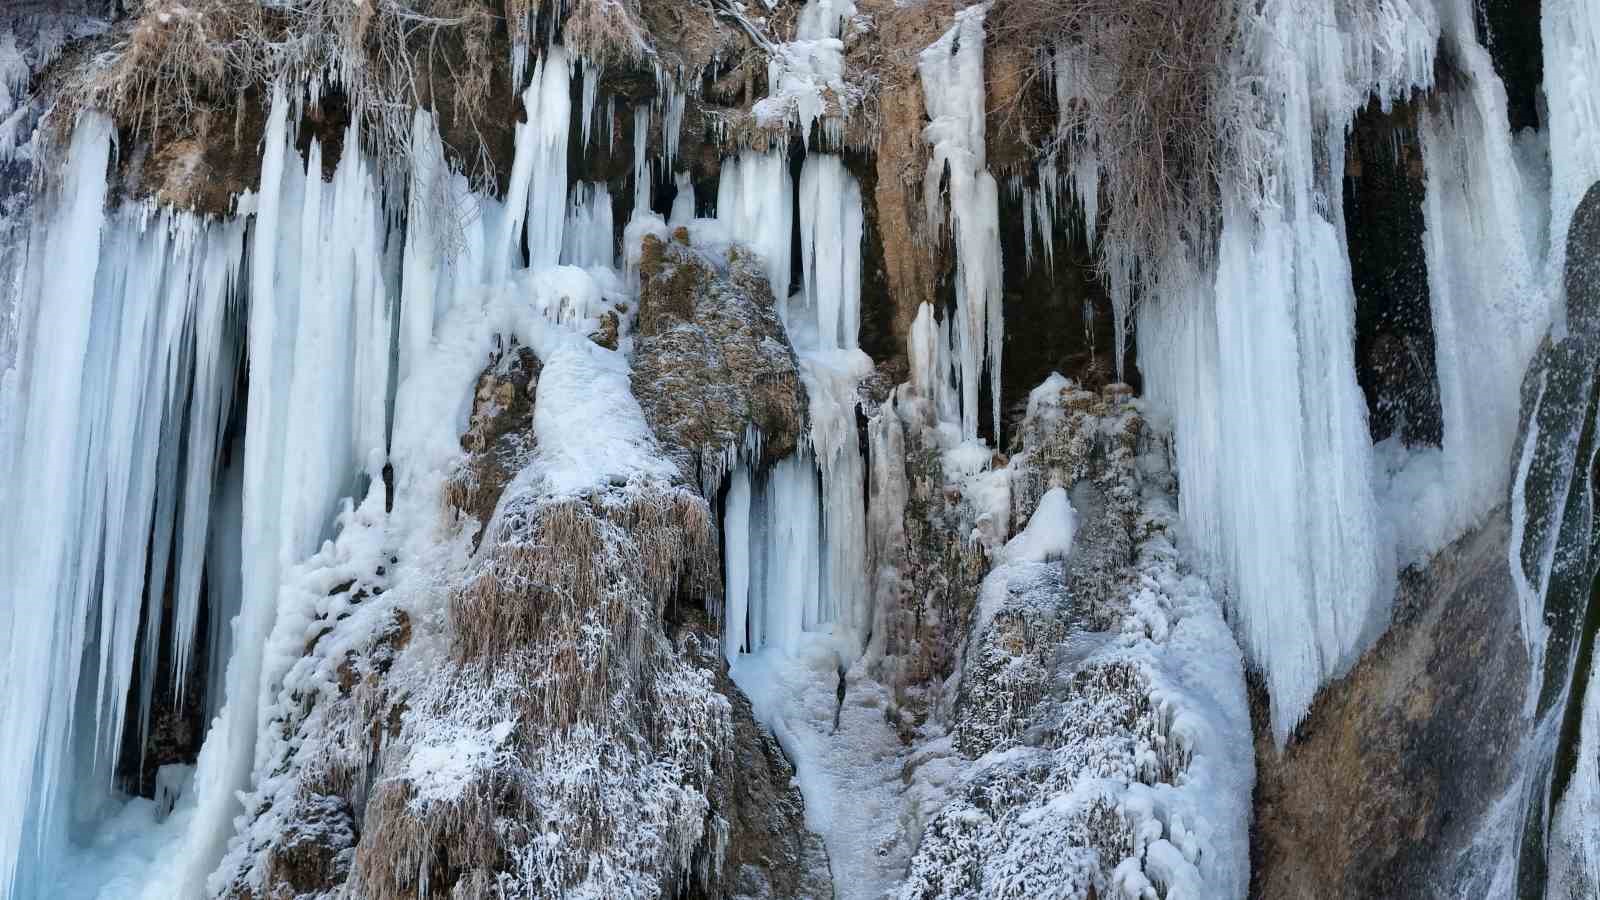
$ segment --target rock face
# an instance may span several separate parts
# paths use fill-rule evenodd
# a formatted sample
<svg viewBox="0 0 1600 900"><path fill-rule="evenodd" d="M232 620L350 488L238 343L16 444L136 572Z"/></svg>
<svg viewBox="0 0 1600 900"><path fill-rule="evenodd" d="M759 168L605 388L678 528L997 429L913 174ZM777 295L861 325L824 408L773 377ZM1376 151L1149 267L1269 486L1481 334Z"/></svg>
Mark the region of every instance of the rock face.
<svg viewBox="0 0 1600 900"><path fill-rule="evenodd" d="M970 616L949 722L952 742L966 762L942 806L930 814L899 896L905 900L1117 896L1117 891L1220 892L1243 889L1246 873L1226 861L1244 858L1243 796L1252 780L1249 762L1237 756L1249 733L1239 653L1205 584L1180 572L1179 555L1169 539L1171 477L1135 406L1114 391L1098 396L1056 375L1033 392L1017 449L1008 466L1021 532L997 552Z"/></svg>
<svg viewBox="0 0 1600 900"><path fill-rule="evenodd" d="M534 398L542 365L531 349L511 345L501 352L479 378L474 394L472 411L467 432L461 438L462 447L470 454L447 486L447 502L464 515L472 517L481 527L476 540L481 539L505 487L527 462L533 449L531 435Z"/></svg>
<svg viewBox="0 0 1600 900"><path fill-rule="evenodd" d="M1593 532L1594 460L1597 344L1600 302L1600 186L1590 190L1572 222L1566 278L1568 334L1541 346L1524 381L1522 435L1512 467L1511 504L1402 580L1394 623L1344 679L1325 689L1285 752L1258 734L1253 897L1450 895L1587 896L1594 890L1588 843L1573 830L1573 809L1592 809L1597 779L1591 737L1581 736L1594 639L1600 625ZM1522 616L1532 616L1550 630L1539 655L1530 660ZM1496 879L1496 866L1506 866L1509 882Z"/></svg>
<svg viewBox="0 0 1600 900"><path fill-rule="evenodd" d="M215 882L224 896L252 900L329 897L344 891L371 898L557 896L581 886L613 897L673 893L682 898L829 898L833 890L821 840L807 829L793 770L732 682L712 625L698 609L715 591L714 538L705 500L683 484L636 478L573 496L541 494L535 421L541 372L551 371L531 349L505 337L477 379L460 462L443 487L444 522L477 548L459 577L437 570L428 580L454 578L444 620L413 621L415 582L395 582L382 518L348 523L341 541L370 528L355 550L340 549L324 581L338 580L326 598L313 598L303 655L283 681L270 776L247 801L246 824ZM583 845L583 854L547 845L550 834ZM418 497L402 497L397 517L406 518Z"/></svg>
<svg viewBox="0 0 1600 900"><path fill-rule="evenodd" d="M681 229L665 243L653 235L645 235L640 269L641 295L632 379L633 390L657 436L671 449L687 479L702 485L719 485L737 449L752 438L764 464L792 455L806 426L806 397L800 381L797 362L764 275L752 259L736 248L726 260L714 260L689 245L687 230Z"/></svg>
<svg viewBox="0 0 1600 900"><path fill-rule="evenodd" d="M339 60L353 77L295 108L299 152L319 141L326 178L358 126L377 144L409 129L359 117L430 111L450 164L476 190L505 195L525 111L513 81L514 40L546 36L574 54L566 178L610 190L616 239L692 190L693 214L712 214L725 154L783 150L797 174L807 153L838 154L864 196L860 348L877 368L844 403L843 440L867 445L866 566L874 618L851 683L879 685L906 801L893 843L873 848L906 871L903 900L1136 896L1420 896L1450 879L1514 774L1505 762L1524 748L1528 683L1558 737L1540 775L1554 822L1525 883L1542 889L1546 857L1581 868L1586 845L1572 835L1596 805L1593 697L1584 698L1600 619L1589 530L1596 406L1600 329L1600 186L1573 220L1567 290L1570 336L1545 343L1524 390L1531 476L1524 495L1406 579L1388 635L1341 681L1325 689L1287 750L1276 750L1259 722L1252 756L1239 654L1210 590L1177 551L1170 449L1146 422L1134 345L1119 349L1093 225L1045 220L1037 140L1057 125L1055 98L1031 49L986 44L984 142L990 171L1005 183L999 203L1005 327L1001 434L965 440L937 422L910 369L908 337L923 305L938 310L940 353L950 353L955 255L929 217L929 117L916 60L971 0L568 0L451 0L422 6L460 9L410 86L374 83L414 25L406 5L203 0L195 9L261 12L272 30L234 48L243 56L286 48L284 22L337 23L307 72ZM795 767L733 680L719 640L725 476L737 461L758 474L804 450L813 422L802 368L760 261L738 246L695 244L699 222L623 249L638 268L609 281L623 297L585 336L624 362L659 469L561 494L540 493L536 425L550 348L504 339L441 423L469 413L440 491L392 483L339 517L340 545L301 562L271 663L282 666L239 831L211 889L236 900L655 895L681 900L832 898L837 861L810 829ZM1414 141L1420 98L1356 116L1344 160L1343 220L1357 302L1354 352L1374 437L1420 447L1443 440L1422 232L1425 181ZM125 144L113 173L119 195L221 216L260 179L267 87L228 59L221 76L181 119L146 126L133 105L114 110ZM121 1L128 14L86 30L58 29L75 68L141 85L138 53L212 24L180 3ZM813 54L825 40L779 52L803 16L836 14L844 79L816 98L826 115L851 114L802 133L778 107L779 53ZM145 791L159 764L191 762L202 737L200 696L156 703L154 739L122 748L125 784ZM1506 548L1519 532L1525 575L1561 546L1545 609L1557 663L1531 672ZM0 299L24 252L31 168L43 145L0 153ZM392 166L390 250L403 255L406 162L376 145ZM39 119L48 91L15 110L0 66L0 140ZM1537 72L1508 82L1514 123L1537 125ZM1065 510L1071 538L1038 551L1024 527ZM1509 1L1490 0L1485 15L1536 41ZM14 350L14 311L0 307L0 373ZM397 522L426 522L432 543L401 547ZM560 220L560 175L535 200ZM1252 872L1220 868L1252 842Z"/></svg>
<svg viewBox="0 0 1600 900"><path fill-rule="evenodd" d="M803 798L793 782L795 771L770 732L756 720L750 702L729 677L718 629L706 616L694 611L680 627L676 639L687 660L711 674L717 691L728 699L733 714L732 765L707 788L713 809L725 820L728 829L720 876L712 888L690 888L684 900L792 898L799 900L830 900L835 894L826 850L820 837L806 827Z"/></svg>
<svg viewBox="0 0 1600 900"><path fill-rule="evenodd" d="M1503 511L1482 528L1456 542L1425 569L1403 580L1396 623L1349 675L1323 692L1287 750L1278 753L1269 734L1258 734L1253 897L1267 898L1310 896L1385 897L1425 896L1440 883L1441 869L1468 847L1490 804L1504 792L1521 730L1527 662L1505 553L1510 529Z"/></svg>

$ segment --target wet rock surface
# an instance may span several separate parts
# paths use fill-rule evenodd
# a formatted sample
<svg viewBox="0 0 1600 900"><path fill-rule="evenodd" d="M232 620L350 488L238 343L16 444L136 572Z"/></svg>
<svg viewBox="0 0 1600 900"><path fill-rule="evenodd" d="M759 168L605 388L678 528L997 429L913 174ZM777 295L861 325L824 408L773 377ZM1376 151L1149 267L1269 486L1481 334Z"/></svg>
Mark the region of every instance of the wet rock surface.
<svg viewBox="0 0 1600 900"><path fill-rule="evenodd" d="M1483 527L1461 539L1403 581L1394 625L1349 675L1324 690L1287 749L1279 754L1265 730L1258 727L1252 896L1262 898L1313 896L1372 897L1431 896L1440 868L1468 846L1489 805L1505 788L1511 756L1523 728L1521 715L1527 664L1506 556L1510 524L1501 510Z"/></svg>

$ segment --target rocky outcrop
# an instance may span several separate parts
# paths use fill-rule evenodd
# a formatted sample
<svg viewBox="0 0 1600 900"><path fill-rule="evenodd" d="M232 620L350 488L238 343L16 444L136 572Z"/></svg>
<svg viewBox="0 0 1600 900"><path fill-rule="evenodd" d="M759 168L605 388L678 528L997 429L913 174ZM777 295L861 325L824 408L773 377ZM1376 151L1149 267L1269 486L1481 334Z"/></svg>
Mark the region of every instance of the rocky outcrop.
<svg viewBox="0 0 1600 900"><path fill-rule="evenodd" d="M1510 529L1503 511L1403 580L1396 624L1347 676L1322 692L1291 744L1280 753L1265 730L1258 730L1253 896L1263 898L1314 896L1377 897L1425 896L1442 883L1440 869L1468 848L1490 804L1506 789L1520 732L1528 666L1505 552Z"/></svg>
<svg viewBox="0 0 1600 900"><path fill-rule="evenodd" d="M806 827L803 800L794 782L795 770L768 729L756 720L750 702L729 677L716 625L700 612L689 612L675 639L688 661L711 674L718 692L728 699L733 716L732 765L718 774L707 790L713 810L726 822L727 835L716 883L708 888L691 887L684 900L791 898L798 900L830 900L834 893L827 853L820 837ZM717 866L717 860L703 859L696 865Z"/></svg>
<svg viewBox="0 0 1600 900"><path fill-rule="evenodd" d="M533 450L531 429L535 394L542 365L531 349L516 346L514 342L500 352L480 376L474 392L473 405L467 432L461 438L462 447L469 454L446 486L446 502L464 515L472 518L481 527L474 541L480 541L506 485L527 462Z"/></svg>
<svg viewBox="0 0 1600 900"><path fill-rule="evenodd" d="M1248 729L1240 655L1205 584L1181 573L1180 559L1167 534L1174 519L1163 449L1144 432L1141 413L1118 392L1101 397L1057 376L1034 391L1019 450L1009 463L1014 494L1027 527L997 552L971 616L948 726L956 749L965 760L961 776L927 823L899 896L905 900L943 898L1152 896L1230 896L1246 879L1243 793L1249 790Z"/></svg>
<svg viewBox="0 0 1600 900"><path fill-rule="evenodd" d="M876 175L872 206L875 230L881 237L888 298L893 302L892 333L899 338L893 345L902 349L921 304L934 301L938 267L929 240L922 186L929 150L921 134L926 110L917 69L917 52L934 42L949 27L950 17L957 5L949 0L934 0L919 4L903 4L890 0L861 0L857 7L874 19L880 73L877 100L880 122L874 155Z"/></svg>
<svg viewBox="0 0 1600 900"><path fill-rule="evenodd" d="M687 230L680 228L668 241L645 235L640 266L641 296L631 383L654 433L673 454L686 478L715 490L740 448L749 442L748 449L768 465L793 453L806 426L806 399L795 358L763 272L746 251L734 248L726 259L716 260L690 246Z"/></svg>

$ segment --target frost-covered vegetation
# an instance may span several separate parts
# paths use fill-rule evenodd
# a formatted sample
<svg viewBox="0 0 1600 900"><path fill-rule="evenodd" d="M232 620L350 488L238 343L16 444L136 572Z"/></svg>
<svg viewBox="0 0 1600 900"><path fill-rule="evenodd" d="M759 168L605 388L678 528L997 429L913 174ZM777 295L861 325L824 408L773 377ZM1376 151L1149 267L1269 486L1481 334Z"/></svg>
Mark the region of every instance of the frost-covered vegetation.
<svg viewBox="0 0 1600 900"><path fill-rule="evenodd" d="M1594 882L1592 511L1593 223L1577 202L1594 178L1600 15L1561 0L1544 3L1537 128L1510 132L1511 96L1531 95L1489 28L1504 11L1459 0L992 0L148 0L95 10L12 6L0 12L0 470L0 506L21 517L0 548L0 897L429 897L1240 897L1250 880L1254 753L1294 754L1329 682L1381 669L1399 571L1504 515L1528 683L1527 740L1485 736L1458 751L1514 746L1514 787L1477 834L1484 863L1449 884L1467 892L1581 893ZM1372 198L1398 209L1429 348L1408 363L1439 422L1374 445L1358 347L1376 318L1356 272ZM1405 189L1356 188L1385 127ZM1348 765L1368 764L1377 741L1350 741ZM1440 689L1418 686L1418 718Z"/></svg>

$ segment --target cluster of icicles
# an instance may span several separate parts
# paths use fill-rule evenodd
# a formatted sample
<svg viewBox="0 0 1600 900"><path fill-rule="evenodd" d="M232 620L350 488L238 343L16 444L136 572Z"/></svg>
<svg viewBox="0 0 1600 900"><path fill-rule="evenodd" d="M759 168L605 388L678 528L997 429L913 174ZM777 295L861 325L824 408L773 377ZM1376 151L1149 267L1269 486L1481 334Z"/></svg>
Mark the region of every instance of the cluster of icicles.
<svg viewBox="0 0 1600 900"><path fill-rule="evenodd" d="M724 163L714 220L695 219L693 187L683 176L669 217L652 212L652 184L671 169L684 99L664 83L661 103L636 109L639 136L659 114L666 145L657 157L636 146L635 196L619 260L610 194L605 184L569 183L568 131L580 127L585 152L615 120L615 108L598 117L597 71L553 45L532 66L505 198L477 195L449 165L431 115L415 115L412 171L402 197L386 190L353 130L328 182L317 140L302 157L295 149L296 92L273 90L258 191L237 198L236 215L220 220L146 207L119 207L110 193L115 141L111 121L93 111L79 116L57 190L32 232L19 308L17 359L0 384L0 502L20 518L0 535L0 720L0 898L49 896L52 868L103 814L126 733L146 743L160 668L174 673L161 687L180 698L200 676L209 728L189 791L186 834L146 881L146 896L200 896L233 831L239 792L250 786L273 683L293 661L266 656L284 578L329 537L342 503L381 475L395 421L395 386L417 371L446 311L509 290L558 322L579 322L629 281L641 235L681 224L739 237L763 257L812 397L811 432L798 455L764 471L751 464L758 447L742 448L728 475L728 653L787 645L803 630L838 627L858 644L866 628L862 458L855 430L856 386L872 363L858 348L863 220L860 188L837 156L809 153L795 178L782 154L745 152ZM953 386L976 376L976 363L942 373ZM192 673L200 640L210 653L206 672ZM790 272L796 219L802 272ZM953 412L975 422L974 400Z"/></svg>

